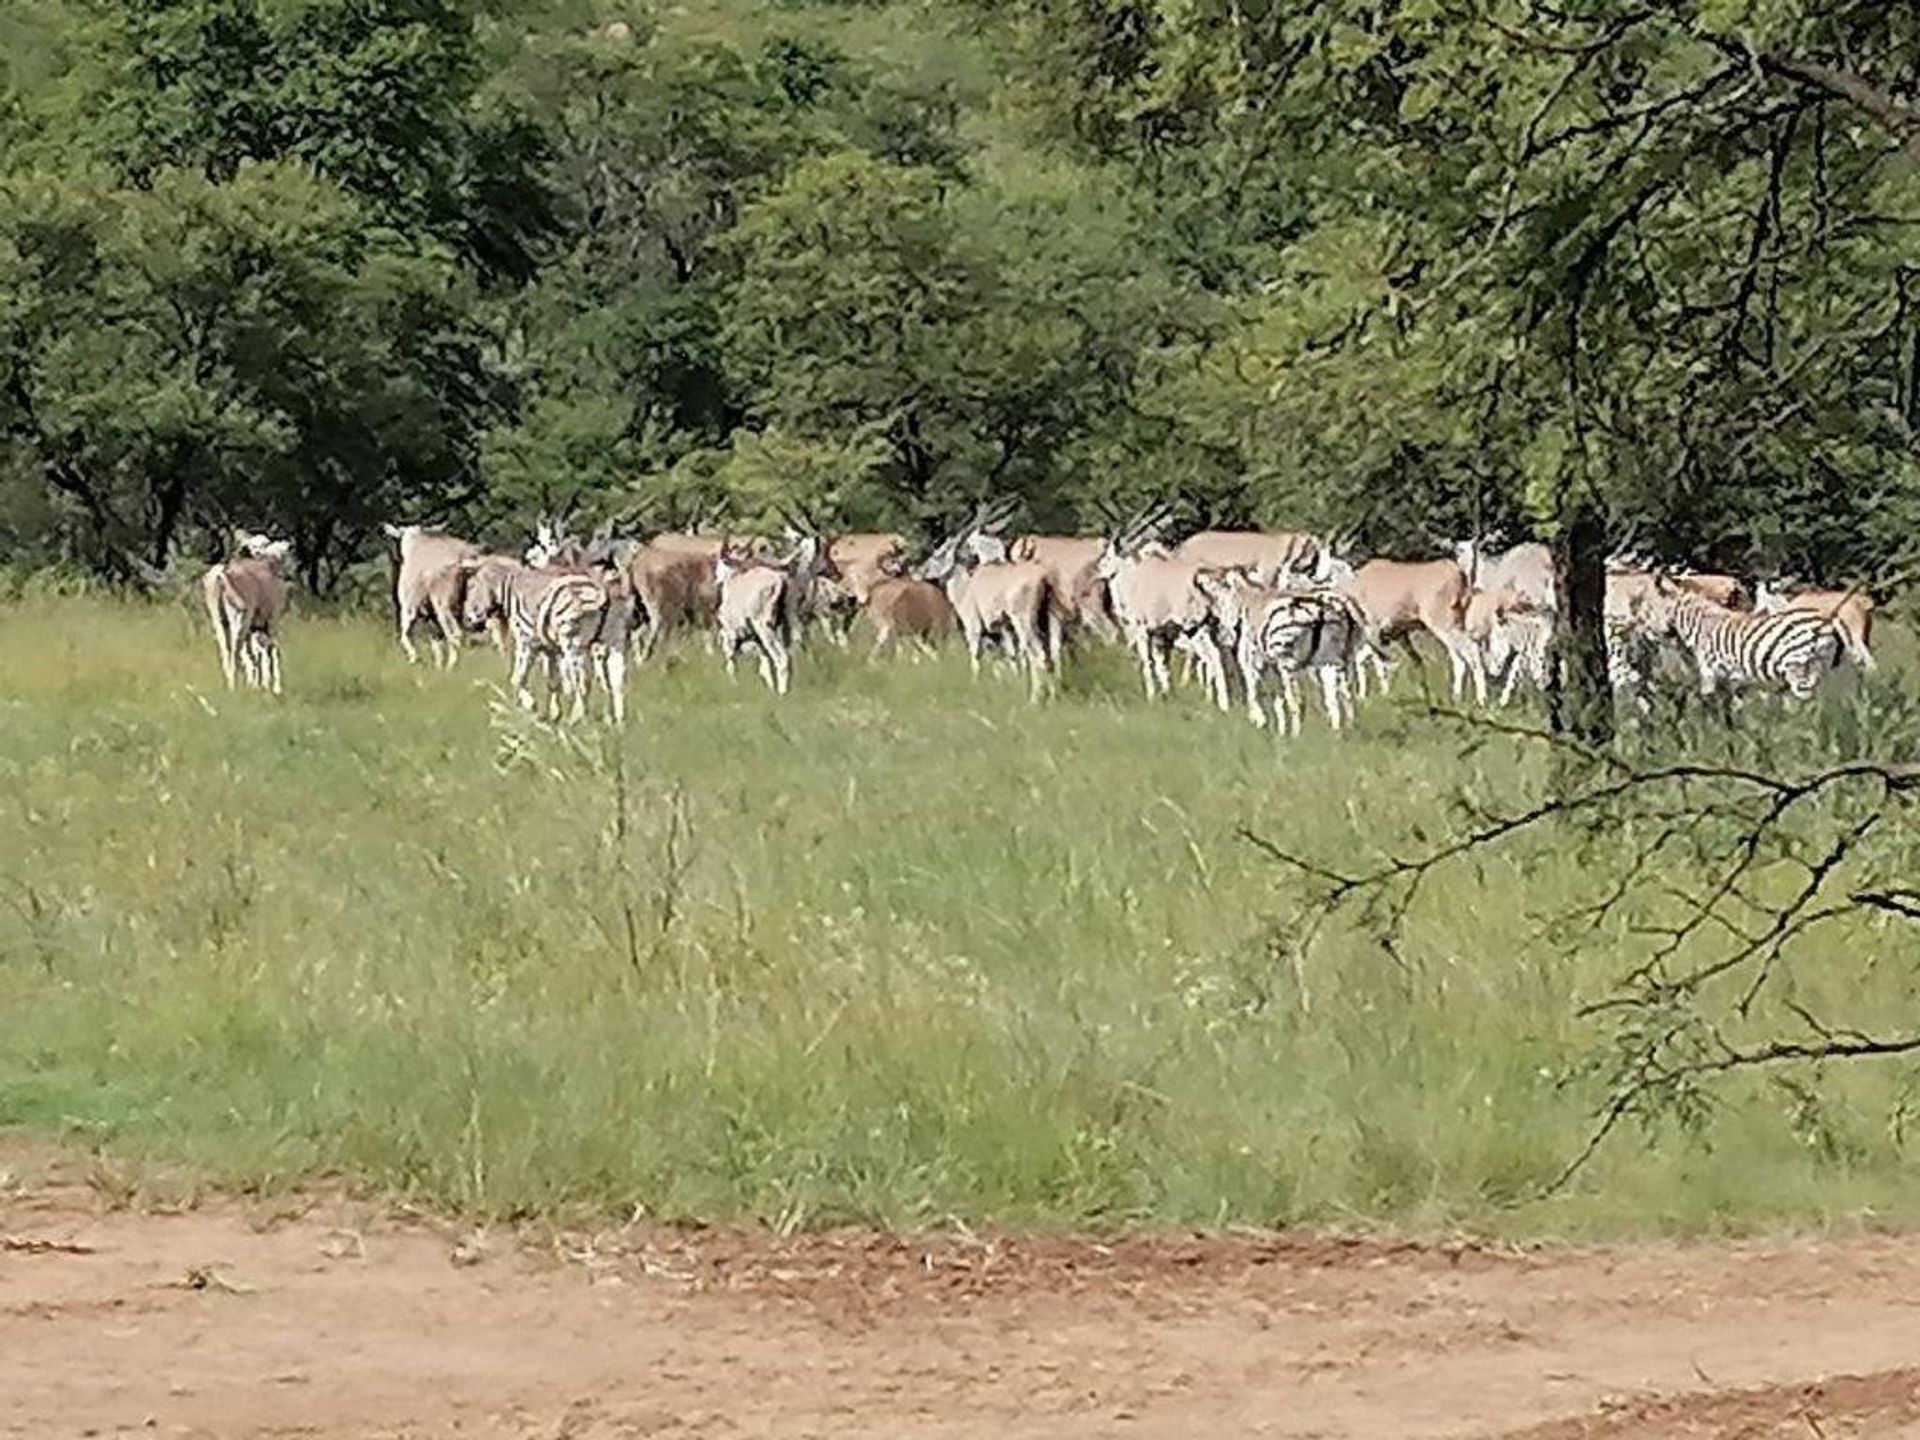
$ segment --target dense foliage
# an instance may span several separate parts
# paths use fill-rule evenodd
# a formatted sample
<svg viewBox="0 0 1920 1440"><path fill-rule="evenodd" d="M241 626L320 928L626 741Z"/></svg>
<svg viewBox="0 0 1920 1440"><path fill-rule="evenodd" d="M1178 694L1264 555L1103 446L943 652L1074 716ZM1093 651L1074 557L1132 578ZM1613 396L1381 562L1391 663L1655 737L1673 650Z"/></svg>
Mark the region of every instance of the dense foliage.
<svg viewBox="0 0 1920 1440"><path fill-rule="evenodd" d="M1714 0L1650 7L1627 0L977 0L972 5L733 0L655 7L584 0L14 0L0 32L0 550L129 576L205 550L230 518L289 530L313 584L371 548L380 518L442 515L497 528L575 490L610 512L800 503L856 521L921 525L987 491L1018 491L1036 524L1093 525L1104 502L1178 490L1196 517L1357 528L1367 546L1416 551L1469 527L1603 535L1699 562L1886 584L1904 574L1920 504L1920 318L1911 240L1920 221L1920 24L1903 5Z"/></svg>

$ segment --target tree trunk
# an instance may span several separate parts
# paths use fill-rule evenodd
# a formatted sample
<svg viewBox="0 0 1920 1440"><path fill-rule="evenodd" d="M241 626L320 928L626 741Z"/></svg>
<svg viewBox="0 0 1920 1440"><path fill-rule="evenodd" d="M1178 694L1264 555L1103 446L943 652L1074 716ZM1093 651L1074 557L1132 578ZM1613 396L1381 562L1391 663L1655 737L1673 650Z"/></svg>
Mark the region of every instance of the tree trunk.
<svg viewBox="0 0 1920 1440"><path fill-rule="evenodd" d="M1608 677L1604 616L1607 536L1604 518L1597 504L1582 501L1563 525L1555 547L1560 597L1560 633L1556 640L1564 665L1557 667L1549 695L1550 722L1554 731L1600 747L1610 742L1613 734L1613 701Z"/></svg>

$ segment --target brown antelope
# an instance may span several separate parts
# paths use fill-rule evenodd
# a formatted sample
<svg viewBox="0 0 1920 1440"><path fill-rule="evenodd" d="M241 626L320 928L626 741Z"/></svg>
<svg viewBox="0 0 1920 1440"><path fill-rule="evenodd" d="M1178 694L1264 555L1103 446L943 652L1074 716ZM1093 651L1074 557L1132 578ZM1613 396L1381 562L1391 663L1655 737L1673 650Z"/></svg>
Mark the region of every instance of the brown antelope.
<svg viewBox="0 0 1920 1440"><path fill-rule="evenodd" d="M873 661L904 640L923 654L932 654L935 642L955 630L958 621L944 590L928 581L907 575L900 559L888 559L878 570L844 575L838 585L859 613L865 616L875 635L868 659Z"/></svg>
<svg viewBox="0 0 1920 1440"><path fill-rule="evenodd" d="M702 630L716 622L720 592L715 567L723 543L716 537L661 533L634 547L623 565L638 604L644 631L639 658L644 660L652 655L662 640L684 630Z"/></svg>
<svg viewBox="0 0 1920 1440"><path fill-rule="evenodd" d="M1166 516L1163 510L1153 510L1135 518L1104 543L1095 573L1107 584L1110 603L1119 626L1138 659L1149 700L1169 691L1168 659L1175 642L1184 641L1190 647L1217 707L1224 712L1232 708L1219 641L1220 626L1209 597L1195 581L1203 566L1173 556L1151 538Z"/></svg>
<svg viewBox="0 0 1920 1440"><path fill-rule="evenodd" d="M1878 668L1869 648L1875 607L1871 597L1858 587L1843 591L1803 589L1788 596L1783 585L1764 583L1756 591L1756 608L1764 612L1782 609L1809 610L1835 620L1845 635L1847 657L1864 671Z"/></svg>
<svg viewBox="0 0 1920 1440"><path fill-rule="evenodd" d="M1722 608L1731 609L1742 608L1746 593L1745 588L1739 579L1731 575L1686 571L1673 574L1673 580L1680 588L1707 599Z"/></svg>
<svg viewBox="0 0 1920 1440"><path fill-rule="evenodd" d="M1062 641L1062 610L1048 570L1037 562L1010 560L1006 543L990 531L1007 513L1001 510L978 509L959 531L945 539L919 567L919 578L941 585L954 611L968 650L971 669L976 679L980 676L982 654L989 640L1005 637L1015 657L1028 669L1030 698L1036 702L1051 689L1057 677Z"/></svg>
<svg viewBox="0 0 1920 1440"><path fill-rule="evenodd" d="M865 604L872 587L883 579L898 575L908 552L908 541L901 535L892 532L843 534L833 538L828 553L840 579L823 583L816 607L826 636L843 647L848 643L850 620Z"/></svg>
<svg viewBox="0 0 1920 1440"><path fill-rule="evenodd" d="M202 580L203 598L215 633L224 679L230 691L243 678L248 686L282 694L282 671L277 632L288 606L288 590L282 568L291 548L289 542L247 532L236 532L234 537L240 556L209 568Z"/></svg>
<svg viewBox="0 0 1920 1440"><path fill-rule="evenodd" d="M1366 694L1366 669L1371 664L1384 694L1389 676L1381 651L1385 644L1396 639L1404 642L1415 630L1424 629L1438 641L1448 657L1453 698L1458 701L1470 682L1480 703L1486 702L1486 673L1465 622L1469 590L1464 573L1453 559L1414 562L1373 559L1355 569L1342 558L1328 566L1338 585L1355 600L1367 624L1366 642L1356 671L1361 695Z"/></svg>

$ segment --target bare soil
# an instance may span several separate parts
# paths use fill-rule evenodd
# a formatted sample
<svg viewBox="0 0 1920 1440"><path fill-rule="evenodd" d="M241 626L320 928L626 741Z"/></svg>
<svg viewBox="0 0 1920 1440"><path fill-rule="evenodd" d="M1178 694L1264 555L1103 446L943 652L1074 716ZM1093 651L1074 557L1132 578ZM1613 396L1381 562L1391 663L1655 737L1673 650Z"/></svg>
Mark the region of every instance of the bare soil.
<svg viewBox="0 0 1920 1440"><path fill-rule="evenodd" d="M297 1436L320 1440L612 1440L617 1437L1385 1437L1665 1440L1669 1437L1920 1437L1920 1241L1887 1236L1515 1250L1279 1237L1097 1241L848 1232L783 1239L761 1232L633 1227L614 1234L462 1233L335 1194L270 1204L208 1199L170 1213L110 1203L97 1185L0 1155L0 1436Z"/></svg>

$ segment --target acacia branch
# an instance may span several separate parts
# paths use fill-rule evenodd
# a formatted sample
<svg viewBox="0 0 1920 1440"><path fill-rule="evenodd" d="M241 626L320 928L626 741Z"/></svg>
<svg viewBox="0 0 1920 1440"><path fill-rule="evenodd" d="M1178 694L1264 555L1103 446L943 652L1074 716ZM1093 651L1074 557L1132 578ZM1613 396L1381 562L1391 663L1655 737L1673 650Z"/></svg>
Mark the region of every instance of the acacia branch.
<svg viewBox="0 0 1920 1440"><path fill-rule="evenodd" d="M1880 83L1858 71L1801 59L1776 51L1760 52L1759 63L1767 73L1791 80L1845 102L1872 119L1893 136L1915 160L1920 160L1920 111L1905 102Z"/></svg>

